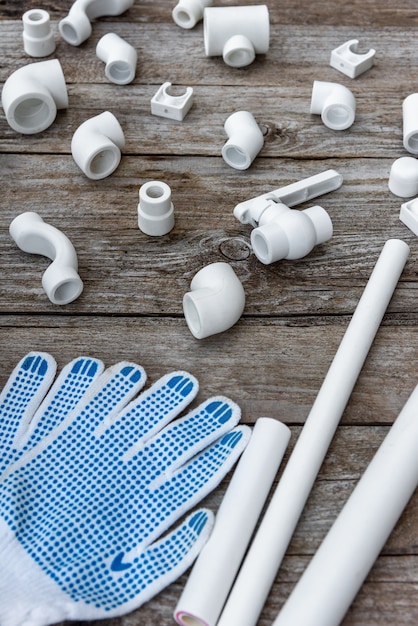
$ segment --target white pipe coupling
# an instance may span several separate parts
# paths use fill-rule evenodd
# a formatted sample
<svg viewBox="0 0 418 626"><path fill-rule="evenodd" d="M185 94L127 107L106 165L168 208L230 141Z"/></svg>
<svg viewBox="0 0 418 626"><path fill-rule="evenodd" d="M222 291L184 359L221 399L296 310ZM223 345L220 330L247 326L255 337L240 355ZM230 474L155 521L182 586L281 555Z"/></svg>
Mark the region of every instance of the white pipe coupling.
<svg viewBox="0 0 418 626"><path fill-rule="evenodd" d="M194 277L190 286L191 291L183 296L183 308L186 321L191 332L198 340L225 331L234 325L241 317L245 304L245 294L241 283L230 265L223 262L216 262L201 269Z"/></svg>
<svg viewBox="0 0 418 626"><path fill-rule="evenodd" d="M101 38L96 47L96 54L99 59L105 63L105 74L108 80L116 84L123 85L131 83L135 78L137 59L137 53L134 47L115 33L108 33Z"/></svg>
<svg viewBox="0 0 418 626"><path fill-rule="evenodd" d="M9 76L3 87L1 96L2 104L8 123L15 131L25 134L33 134L41 132L49 127L55 119L58 109L68 108L68 95L64 76L60 62L55 59L28 64L19 68Z"/></svg>
<svg viewBox="0 0 418 626"><path fill-rule="evenodd" d="M72 137L71 145L71 149L74 160L78 166L87 177L94 180L102 179L112 174L119 164L121 159L121 151L125 144L125 140L123 131L116 117L110 111L105 111L81 124Z"/></svg>
<svg viewBox="0 0 418 626"><path fill-rule="evenodd" d="M44 222L42 218L35 212L26 212L17 216L10 225L9 230L11 236L19 248L25 252L45 256L53 261L43 274L42 285L50 301L54 304L61 305L67 304L78 298L83 289L83 284L78 273L78 262L76 252L70 240L58 229Z"/></svg>
<svg viewBox="0 0 418 626"><path fill-rule="evenodd" d="M355 98L351 91L346 87L338 83L319 81L314 81L313 85L310 109L310 113L320 115L324 125L333 130L344 130L350 127L353 123L355 119L356 103Z"/></svg>
<svg viewBox="0 0 418 626"><path fill-rule="evenodd" d="M254 6L221 7L209 7L204 9L204 43L206 56L222 56L225 63L232 67L244 67L249 65L254 61L256 54L266 54L269 48L270 31L269 14L267 5L252 5Z"/></svg>
<svg viewBox="0 0 418 626"><path fill-rule="evenodd" d="M253 115L247 111L237 111L227 118L224 125L225 131L229 138L222 149L222 155L226 163L235 169L244 170L249 167L263 146L264 142L264 136Z"/></svg>
<svg viewBox="0 0 418 626"><path fill-rule="evenodd" d="M139 193L138 216L138 225L140 230L146 234L152 236L161 236L170 232L174 226L174 207L171 198L171 189L166 183L159 181L150 181L141 186Z"/></svg>
<svg viewBox="0 0 418 626"><path fill-rule="evenodd" d="M418 93L415 93L408 96L404 99L402 107L403 111L403 144L405 149L410 153L418 156Z"/></svg>
<svg viewBox="0 0 418 626"><path fill-rule="evenodd" d="M207 7L212 6L214 0L179 0L178 4L174 8L172 12L172 16L175 23L179 26L185 29L192 29L203 17L204 9Z"/></svg>
<svg viewBox="0 0 418 626"><path fill-rule="evenodd" d="M68 43L74 46L78 46L90 37L92 30L91 22L95 19L104 16L117 16L123 13L133 5L134 0L75 0L67 16L60 21L58 25L59 31L63 39Z"/></svg>
<svg viewBox="0 0 418 626"><path fill-rule="evenodd" d="M23 27L23 41L25 53L33 57L45 57L53 53L56 47L55 42L54 35L51 28L49 13L45 10L41 9L32 9L25 12L22 17Z"/></svg>

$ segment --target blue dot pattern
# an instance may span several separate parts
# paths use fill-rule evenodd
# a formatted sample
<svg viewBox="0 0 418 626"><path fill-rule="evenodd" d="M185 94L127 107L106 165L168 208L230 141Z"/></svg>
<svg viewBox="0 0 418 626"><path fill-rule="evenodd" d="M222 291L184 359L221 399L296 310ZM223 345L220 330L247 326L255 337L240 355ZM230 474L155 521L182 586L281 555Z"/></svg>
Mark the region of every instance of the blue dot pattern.
<svg viewBox="0 0 418 626"><path fill-rule="evenodd" d="M176 372L166 376L122 409L142 385L143 369L131 364L120 364L101 376L94 389L90 391L69 425L36 456L9 474L0 486L0 512L20 543L37 564L75 601L81 601L107 612L140 599L172 570L184 559L207 522L207 515L203 510L193 514L180 526L161 540L161 535L185 512L210 491L236 459L242 432L239 428L230 430L239 421L240 409L231 401L222 397L208 400L186 415L166 426L197 394L197 382L188 373Z"/></svg>

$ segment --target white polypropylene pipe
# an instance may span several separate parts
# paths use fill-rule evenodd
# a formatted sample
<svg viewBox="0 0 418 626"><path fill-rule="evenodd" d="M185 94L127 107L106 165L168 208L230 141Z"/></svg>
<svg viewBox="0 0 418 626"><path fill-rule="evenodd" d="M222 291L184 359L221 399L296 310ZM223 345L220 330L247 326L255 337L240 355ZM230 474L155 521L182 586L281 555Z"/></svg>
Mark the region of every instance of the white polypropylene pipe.
<svg viewBox="0 0 418 626"><path fill-rule="evenodd" d="M218 511L212 533L206 545L196 561L175 611L174 616L180 626L215 626L265 502L290 438L290 429L281 422L268 418L259 418L255 424L251 438L238 464Z"/></svg>
<svg viewBox="0 0 418 626"><path fill-rule="evenodd" d="M291 624L302 624L306 626L337 626L343 618L418 484L418 385L412 394L342 510L328 534L297 584L276 620L273 626L287 626Z"/></svg>
<svg viewBox="0 0 418 626"><path fill-rule="evenodd" d="M401 240L391 239L386 242L345 333L310 412L245 560L217 626L230 626L235 623L244 626L255 626L261 611L326 453L385 312L401 274L409 253L409 246Z"/></svg>

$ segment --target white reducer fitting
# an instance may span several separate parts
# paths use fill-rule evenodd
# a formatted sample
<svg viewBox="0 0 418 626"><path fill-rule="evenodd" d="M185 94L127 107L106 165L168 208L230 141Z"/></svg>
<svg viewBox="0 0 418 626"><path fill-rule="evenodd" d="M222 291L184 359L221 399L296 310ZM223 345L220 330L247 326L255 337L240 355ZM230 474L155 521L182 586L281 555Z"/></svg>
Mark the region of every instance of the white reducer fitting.
<svg viewBox="0 0 418 626"><path fill-rule="evenodd" d="M140 230L146 234L152 236L161 236L170 232L174 226L174 207L171 198L171 189L165 182L157 181L150 181L141 186L139 193L138 216L138 225Z"/></svg>
<svg viewBox="0 0 418 626"><path fill-rule="evenodd" d="M74 160L83 173L89 178L95 180L102 179L113 173L120 163L121 157L121 151L125 144L125 140L123 131L116 117L110 111L106 111L87 120L78 127L72 138L71 145L71 149Z"/></svg>
<svg viewBox="0 0 418 626"><path fill-rule="evenodd" d="M350 90L341 84L330 82L318 81L314 81L313 85L310 109L310 113L320 115L324 125L333 130L344 130L350 127L353 123L355 119L356 104L354 96Z"/></svg>
<svg viewBox="0 0 418 626"><path fill-rule="evenodd" d="M96 48L96 54L99 59L105 63L105 75L111 82L119 85L123 85L131 83L135 77L137 61L137 52L134 47L115 33L107 33L98 42Z"/></svg>
<svg viewBox="0 0 418 626"><path fill-rule="evenodd" d="M415 157L409 156L404 156L394 161L391 167L388 185L391 192L396 196L405 198L414 196L418 194L418 161Z"/></svg>
<svg viewBox="0 0 418 626"><path fill-rule="evenodd" d="M23 41L25 53L33 57L44 57L48 56L54 52L56 47L54 35L51 28L49 13L45 10L41 9L32 9L25 12L22 17L23 27Z"/></svg>
<svg viewBox="0 0 418 626"><path fill-rule="evenodd" d="M225 131L229 138L222 148L222 155L226 163L235 169L244 170L250 167L251 164L263 146L264 142L264 136L253 115L247 111L237 111L228 117L224 125Z"/></svg>
<svg viewBox="0 0 418 626"><path fill-rule="evenodd" d="M55 120L58 109L64 109L68 107L68 94L64 76L60 62L56 59L49 60L32 63L19 68L8 77L2 89L1 100L7 121L14 130L23 134L33 134L41 132L48 128Z"/></svg>
<svg viewBox="0 0 418 626"><path fill-rule="evenodd" d="M203 17L203 12L206 7L212 6L214 0L179 0L178 4L174 8L172 12L172 16L175 23L182 28L187 29L193 28Z"/></svg>
<svg viewBox="0 0 418 626"><path fill-rule="evenodd" d="M61 37L68 43L74 46L78 46L90 37L92 30L91 22L97 18L104 16L117 16L123 13L133 5L134 0L76 0L71 7L68 15L59 22L58 26Z"/></svg>
<svg viewBox="0 0 418 626"><path fill-rule="evenodd" d="M83 284L78 272L78 261L74 247L66 235L56 228L44 222L42 218L35 212L26 212L17 216L10 225L9 230L11 236L19 248L25 252L45 256L53 261L43 274L42 285L49 299L53 304L62 305L72 302L82 293Z"/></svg>
<svg viewBox="0 0 418 626"><path fill-rule="evenodd" d="M171 82L164 82L159 88L151 100L151 113L154 115L172 119L179 121L183 120L189 111L193 103L193 88L187 87L185 93L178 95L173 95L168 91L172 86Z"/></svg>
<svg viewBox="0 0 418 626"><path fill-rule="evenodd" d="M411 154L418 155L418 93L413 93L405 98L402 105L403 115L403 144L405 149Z"/></svg>
<svg viewBox="0 0 418 626"><path fill-rule="evenodd" d="M183 296L183 308L186 321L191 332L195 338L200 339L225 331L234 325L241 317L245 304L245 292L239 279L230 265L223 262L216 262L201 269L193 278L190 287L190 291Z"/></svg>
<svg viewBox="0 0 418 626"><path fill-rule="evenodd" d="M250 65L254 60L257 54L264 54L268 52L270 36L270 28L268 7L264 5L253 5L249 6L211 7L204 8L204 43L206 56L222 56L225 63L232 67L244 67Z"/></svg>
<svg viewBox="0 0 418 626"><path fill-rule="evenodd" d="M352 39L338 47L331 52L330 65L344 74L351 78L355 78L362 74L373 66L376 51L374 49L370 49L367 53L358 53L359 40L355 39Z"/></svg>

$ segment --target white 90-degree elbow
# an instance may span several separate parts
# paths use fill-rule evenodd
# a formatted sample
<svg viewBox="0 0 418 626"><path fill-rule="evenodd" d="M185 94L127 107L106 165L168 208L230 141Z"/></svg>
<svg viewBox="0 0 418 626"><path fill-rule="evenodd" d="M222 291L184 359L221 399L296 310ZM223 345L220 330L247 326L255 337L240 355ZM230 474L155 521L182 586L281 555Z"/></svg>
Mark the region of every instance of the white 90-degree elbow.
<svg viewBox="0 0 418 626"><path fill-rule="evenodd" d="M108 33L101 38L96 47L96 53L99 59L105 63L105 76L112 82L116 84L123 85L131 83L135 77L137 60L137 53L134 47L115 33Z"/></svg>
<svg viewBox="0 0 418 626"><path fill-rule="evenodd" d="M179 0L178 4L174 8L172 12L172 16L175 23L182 28L187 29L192 29L203 17L203 13L205 8L213 4L213 0Z"/></svg>
<svg viewBox="0 0 418 626"><path fill-rule="evenodd" d="M41 132L49 127L55 119L58 109L68 108L68 95L64 76L60 62L56 59L32 63L21 67L10 75L3 86L1 97L3 107L8 123L14 130L23 134L33 134Z"/></svg>
<svg viewBox="0 0 418 626"><path fill-rule="evenodd" d="M98 17L107 16L117 16L123 13L133 5L134 0L76 0L71 7L67 16L60 21L58 25L59 31L63 39L68 43L74 46L78 46L90 37L92 30L91 22Z"/></svg>
<svg viewBox="0 0 418 626"><path fill-rule="evenodd" d="M54 227L44 222L42 218L35 212L25 212L16 217L10 225L9 230L11 236L19 248L25 252L45 256L53 261L44 273L42 279L42 285L50 301L54 304L61 305L67 304L78 298L83 289L83 284L78 273L78 262L76 252L70 240L60 231Z"/></svg>
<svg viewBox="0 0 418 626"><path fill-rule="evenodd" d="M247 111L237 111L228 117L224 125L225 131L229 138L222 148L222 156L227 164L236 169L243 170L248 169L263 146L264 142L264 137L261 130L252 114Z"/></svg>
<svg viewBox="0 0 418 626"><path fill-rule="evenodd" d="M185 318L191 332L198 340L225 331L234 325L241 317L245 304L245 294L241 283L230 265L223 262L217 262L202 268L194 277L190 285L191 291L183 296L183 307Z"/></svg>
<svg viewBox="0 0 418 626"><path fill-rule="evenodd" d="M354 96L350 90L341 84L330 82L314 81L313 85L310 109L310 113L320 115L324 125L333 130L344 130L350 127L353 123L355 119L356 104Z"/></svg>
<svg viewBox="0 0 418 626"><path fill-rule="evenodd" d="M124 133L116 117L110 111L105 111L81 124L72 137L71 148L72 154L76 163L86 176L91 179L96 180L104 178L110 175L119 165L121 158L121 150L125 144Z"/></svg>

